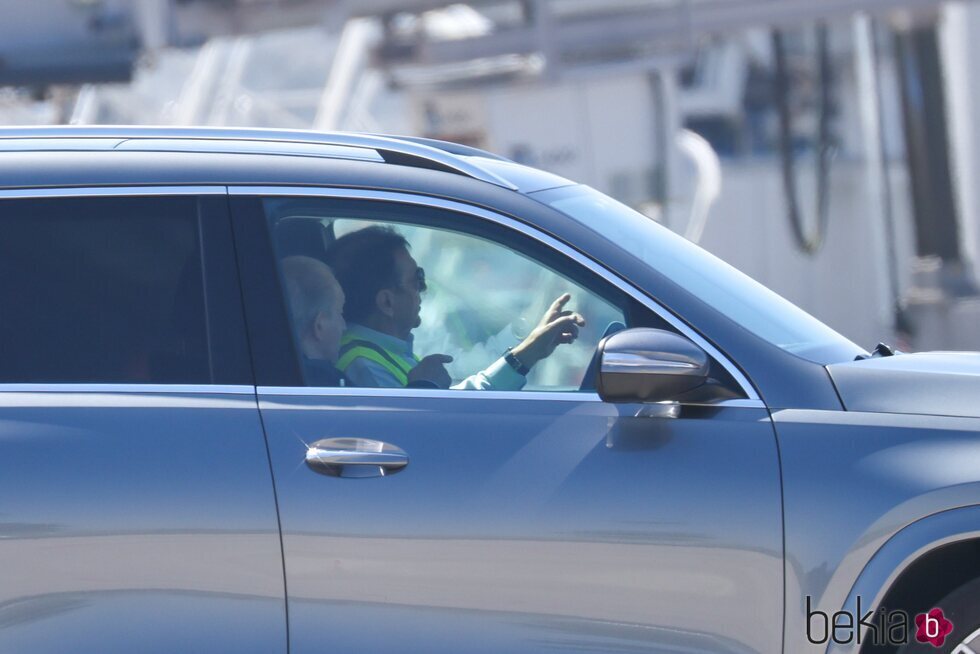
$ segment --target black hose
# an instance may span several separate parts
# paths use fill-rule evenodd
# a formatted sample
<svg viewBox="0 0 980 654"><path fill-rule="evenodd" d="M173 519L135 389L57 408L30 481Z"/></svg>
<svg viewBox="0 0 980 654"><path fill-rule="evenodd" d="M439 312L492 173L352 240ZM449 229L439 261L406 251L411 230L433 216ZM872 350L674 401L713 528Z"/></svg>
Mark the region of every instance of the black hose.
<svg viewBox="0 0 980 654"><path fill-rule="evenodd" d="M803 220L796 170L796 158L793 141L793 118L790 105L791 82L788 69L785 44L782 33L776 30L771 33L775 60L775 74L774 87L780 126L779 145L784 190L787 201L789 217L795 242L805 254L814 254L822 247L826 236L829 219L830 197L829 170L834 149L831 143L831 121L833 110L832 85L832 63L830 57L829 30L825 24L816 27L819 86L819 122L816 146L817 154L817 185L815 203L817 218L814 231L808 233Z"/></svg>

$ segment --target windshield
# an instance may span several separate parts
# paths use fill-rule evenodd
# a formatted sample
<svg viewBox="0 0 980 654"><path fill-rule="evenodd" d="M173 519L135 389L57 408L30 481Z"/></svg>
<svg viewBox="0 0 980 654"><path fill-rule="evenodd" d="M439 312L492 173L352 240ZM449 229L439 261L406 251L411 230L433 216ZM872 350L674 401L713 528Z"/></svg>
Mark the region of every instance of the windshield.
<svg viewBox="0 0 980 654"><path fill-rule="evenodd" d="M853 343L791 303L736 269L649 218L587 186L578 185L539 192L531 195L579 222L601 237L615 243L738 324L765 340L795 355L823 365L841 361L841 351L851 358L863 351Z"/></svg>

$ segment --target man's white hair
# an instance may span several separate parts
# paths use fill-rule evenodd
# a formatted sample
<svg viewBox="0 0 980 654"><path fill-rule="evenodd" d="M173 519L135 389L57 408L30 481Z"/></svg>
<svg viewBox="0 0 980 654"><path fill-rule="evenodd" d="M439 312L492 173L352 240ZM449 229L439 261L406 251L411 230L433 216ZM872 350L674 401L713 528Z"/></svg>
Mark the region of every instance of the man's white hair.
<svg viewBox="0 0 980 654"><path fill-rule="evenodd" d="M331 270L325 263L307 256L296 255L284 258L281 264L286 298L295 329L301 333L310 327L317 313L321 311L328 311L335 306L338 300L336 292L339 287Z"/></svg>

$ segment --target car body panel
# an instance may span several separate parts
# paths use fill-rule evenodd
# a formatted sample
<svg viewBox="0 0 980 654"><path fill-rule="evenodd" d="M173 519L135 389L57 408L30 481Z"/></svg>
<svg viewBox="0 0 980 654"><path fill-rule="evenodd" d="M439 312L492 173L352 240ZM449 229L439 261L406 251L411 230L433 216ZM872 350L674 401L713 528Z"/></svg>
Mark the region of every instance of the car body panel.
<svg viewBox="0 0 980 654"><path fill-rule="evenodd" d="M767 412L763 409L687 407L679 419L634 417L640 406L602 404L592 393L576 399L521 398L519 393L458 393L456 398L432 397L411 389L359 396L356 389L259 389L277 484L289 594L291 649L296 654L319 651L329 644L360 651L492 652L603 651L644 648L666 652L739 652L779 650L780 633L755 627L781 621L782 534L775 441ZM303 464L308 443L338 437L380 440L403 449L411 459L405 470L384 478L352 479L321 475Z"/></svg>
<svg viewBox="0 0 980 654"><path fill-rule="evenodd" d="M827 368L848 411L971 417L980 418L980 353L965 353L929 352L875 358L832 365Z"/></svg>
<svg viewBox="0 0 980 654"><path fill-rule="evenodd" d="M950 509L980 504L980 442L977 438L980 419L836 411L828 412L786 410L773 412L782 461L786 548L786 576L787 592L785 652L823 652L826 646L812 645L806 638L805 597L810 596L813 608L832 614L844 607L859 576L875 555L892 537L919 520ZM870 609L875 597L862 597L862 605ZM925 542L916 542L916 549L928 546Z"/></svg>
<svg viewBox="0 0 980 654"><path fill-rule="evenodd" d="M235 393L162 391L70 390L71 385L52 385L31 390L0 390L0 555L4 571L0 592L0 650L14 652L98 651L103 652L286 652L284 588L276 510L261 425L252 390L246 386Z"/></svg>

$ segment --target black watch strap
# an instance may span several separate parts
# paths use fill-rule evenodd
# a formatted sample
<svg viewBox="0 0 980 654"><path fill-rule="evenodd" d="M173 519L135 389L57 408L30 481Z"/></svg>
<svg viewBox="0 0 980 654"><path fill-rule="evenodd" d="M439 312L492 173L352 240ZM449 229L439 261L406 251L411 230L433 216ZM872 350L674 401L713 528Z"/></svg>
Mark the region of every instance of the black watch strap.
<svg viewBox="0 0 980 654"><path fill-rule="evenodd" d="M520 361L516 355L515 356L509 348L504 355L505 361L521 375L525 376L529 373L530 369Z"/></svg>

